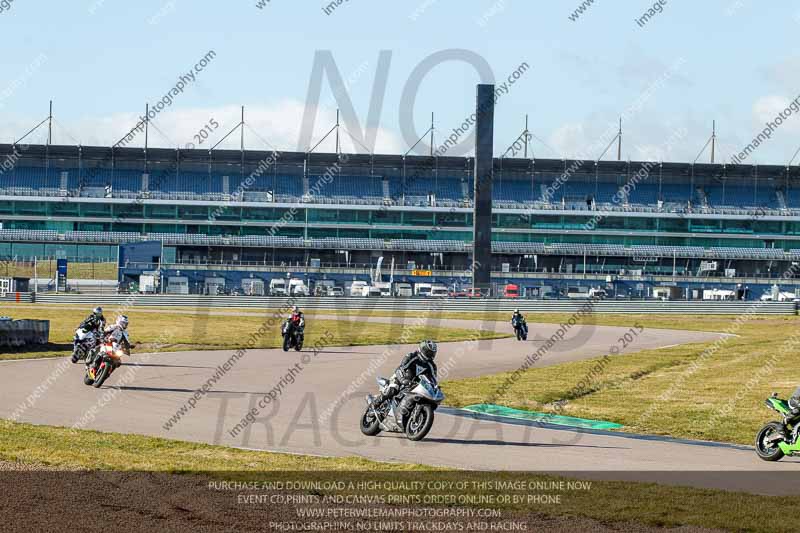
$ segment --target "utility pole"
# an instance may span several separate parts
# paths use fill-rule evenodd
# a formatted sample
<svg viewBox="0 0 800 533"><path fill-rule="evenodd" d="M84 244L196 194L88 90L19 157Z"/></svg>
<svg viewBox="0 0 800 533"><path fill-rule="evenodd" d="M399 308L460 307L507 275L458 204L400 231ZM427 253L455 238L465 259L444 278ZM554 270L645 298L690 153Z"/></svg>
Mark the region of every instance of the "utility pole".
<svg viewBox="0 0 800 533"><path fill-rule="evenodd" d="M716 139L715 128L715 121L716 120L712 121L712 134L711 155L711 164L715 163L715 143Z"/></svg>
<svg viewBox="0 0 800 533"><path fill-rule="evenodd" d="M528 123L528 116L526 113L525 120L524 141L524 158L527 159L528 155L528 140L529 136Z"/></svg>
<svg viewBox="0 0 800 533"><path fill-rule="evenodd" d="M336 151L337 157L340 153L340 145L339 120L339 116L340 112L338 108L337 110L336 117Z"/></svg>
<svg viewBox="0 0 800 533"><path fill-rule="evenodd" d="M52 131L53 109L53 104L52 100L50 100L49 105L48 128L48 143L47 141L48 146L50 146L52 142Z"/></svg>

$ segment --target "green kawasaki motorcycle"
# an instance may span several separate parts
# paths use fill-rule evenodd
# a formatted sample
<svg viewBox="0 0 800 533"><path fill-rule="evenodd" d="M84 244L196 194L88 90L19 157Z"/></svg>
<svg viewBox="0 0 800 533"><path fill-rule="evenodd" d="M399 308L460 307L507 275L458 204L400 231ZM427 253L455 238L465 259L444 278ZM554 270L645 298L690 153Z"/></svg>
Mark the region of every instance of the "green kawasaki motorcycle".
<svg viewBox="0 0 800 533"><path fill-rule="evenodd" d="M755 440L755 446L756 452L760 458L766 461L777 461L784 457L800 453L800 443L798 439L798 431L800 431L800 414L792 414L792 410L787 401L779 398L776 392L764 402L767 406L783 416L783 422L771 422L767 424L759 431Z"/></svg>

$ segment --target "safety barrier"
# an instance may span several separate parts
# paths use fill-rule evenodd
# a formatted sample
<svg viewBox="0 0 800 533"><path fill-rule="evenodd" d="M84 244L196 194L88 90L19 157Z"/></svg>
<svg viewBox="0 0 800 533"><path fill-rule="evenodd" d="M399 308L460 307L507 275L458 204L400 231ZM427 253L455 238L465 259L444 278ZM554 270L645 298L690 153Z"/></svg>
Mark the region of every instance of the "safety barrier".
<svg viewBox="0 0 800 533"><path fill-rule="evenodd" d="M18 347L37 344L41 345L49 343L49 326L50 322L47 320L0 320L0 346L9 347Z"/></svg>
<svg viewBox="0 0 800 533"><path fill-rule="evenodd" d="M580 310L591 304L593 312L633 314L739 314L744 313L797 315L795 302L723 301L635 301L603 300L591 302L587 300L436 299L432 298L369 298L347 297L284 297L169 295L41 294L36 297L37 304L67 304L87 306L101 305L118 307L149 306L208 308L243 308L276 309L296 304L306 310L365 310L421 312L426 311L465 312L510 312L516 308L528 313L572 313Z"/></svg>
<svg viewBox="0 0 800 533"><path fill-rule="evenodd" d="M0 301L10 301L18 303L33 303L34 299L32 293L10 292L0 294Z"/></svg>

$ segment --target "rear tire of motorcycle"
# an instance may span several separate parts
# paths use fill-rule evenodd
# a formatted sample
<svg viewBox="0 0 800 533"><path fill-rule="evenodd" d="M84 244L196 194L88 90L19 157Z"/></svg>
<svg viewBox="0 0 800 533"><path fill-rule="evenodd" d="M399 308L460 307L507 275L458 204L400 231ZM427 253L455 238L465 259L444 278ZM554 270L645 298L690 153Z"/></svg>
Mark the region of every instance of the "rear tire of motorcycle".
<svg viewBox="0 0 800 533"><path fill-rule="evenodd" d="M412 441L419 441L425 438L432 427L434 418L434 411L431 405L422 403L424 404L417 404L412 411L411 415L409 417L409 421L406 425L405 432L408 439ZM422 410L424 413L425 419L420 427L414 432L410 431L410 421L418 410Z"/></svg>
<svg viewBox="0 0 800 533"><path fill-rule="evenodd" d="M286 336L284 336L283 345L283 350L284 352L288 352L289 350L289 339L288 335Z"/></svg>
<svg viewBox="0 0 800 533"><path fill-rule="evenodd" d="M361 418L360 423L360 428L362 433L367 436L374 436L378 434L381 430L379 421L376 417L372 416L372 422L369 423L370 415L372 415L371 408L367 407L366 411L364 413Z"/></svg>
<svg viewBox="0 0 800 533"><path fill-rule="evenodd" d="M110 371L110 368L107 363L101 370L99 370L96 376L95 381L93 385L96 388L100 388L108 376Z"/></svg>
<svg viewBox="0 0 800 533"><path fill-rule="evenodd" d="M761 428L756 437L755 442L755 450L759 458L765 461L777 461L784 457L784 453L779 447L775 446L771 448L766 448L764 445L763 440L771 434L777 432L785 435L785 432L783 424L776 422L770 422Z"/></svg>

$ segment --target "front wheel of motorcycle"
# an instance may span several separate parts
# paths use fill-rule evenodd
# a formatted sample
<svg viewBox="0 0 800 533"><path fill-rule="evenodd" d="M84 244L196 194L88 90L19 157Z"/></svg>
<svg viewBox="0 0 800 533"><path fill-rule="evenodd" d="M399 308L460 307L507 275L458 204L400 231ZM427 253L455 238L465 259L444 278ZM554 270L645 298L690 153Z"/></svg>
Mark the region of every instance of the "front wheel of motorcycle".
<svg viewBox="0 0 800 533"><path fill-rule="evenodd" d="M283 350L284 352L288 352L289 349L290 339L288 335L285 335L283 341Z"/></svg>
<svg viewBox="0 0 800 533"><path fill-rule="evenodd" d="M96 388L100 388L108 376L110 372L110 366L107 362L98 370L95 379L93 386Z"/></svg>
<svg viewBox="0 0 800 533"><path fill-rule="evenodd" d="M434 412L433 407L429 404L417 404L412 411L407 422L405 430L406 435L409 440L416 441L422 440L428 433L432 427L434 418Z"/></svg>
<svg viewBox="0 0 800 533"><path fill-rule="evenodd" d="M360 421L360 428L362 433L367 436L374 436L381 432L380 424L378 419L370 406L368 406Z"/></svg>
<svg viewBox="0 0 800 533"><path fill-rule="evenodd" d="M783 424L776 422L770 422L763 427L758 433L755 440L755 449L757 454L762 460L769 461L777 461L784 457L784 453L778 446L776 440L771 440L777 435L781 435L782 438L785 438L785 432Z"/></svg>

